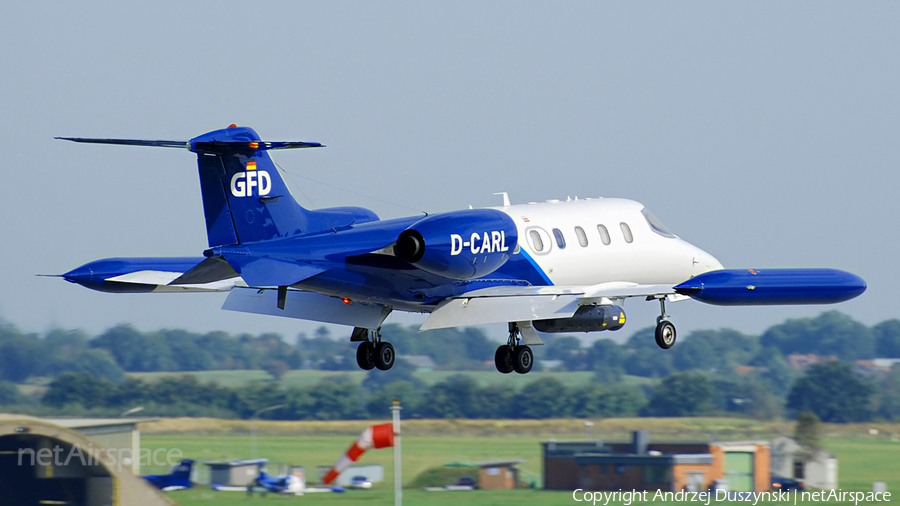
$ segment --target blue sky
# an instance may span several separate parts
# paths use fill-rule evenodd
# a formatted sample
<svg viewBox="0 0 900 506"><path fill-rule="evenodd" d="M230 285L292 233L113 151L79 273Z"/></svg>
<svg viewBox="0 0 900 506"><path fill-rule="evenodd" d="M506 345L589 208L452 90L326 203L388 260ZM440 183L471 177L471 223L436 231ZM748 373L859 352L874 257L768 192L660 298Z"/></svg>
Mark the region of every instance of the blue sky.
<svg viewBox="0 0 900 506"><path fill-rule="evenodd" d="M319 141L328 148L275 153L276 162L289 172L304 206L362 205L386 217L500 204L494 192L507 191L514 203L577 196L622 196L643 202L675 233L715 255L728 267L835 267L866 278L870 289L860 298L834 307L869 325L899 315L893 290L900 280L896 231L900 119L900 4L888 2L617 2L186 2L56 4L17 2L6 7L1 23L0 137L7 161L3 172L0 318L37 332L54 325L96 332L123 321L147 330L164 327L292 334L317 327L303 322L219 311L224 295L115 295L96 293L37 273L59 274L94 259L118 256L197 256L206 246L195 160L189 152L54 142L53 136L79 136L184 139L234 123L254 127L265 139ZM832 307L718 308L687 301L670 308L680 330L727 327L755 333L790 316L812 316ZM629 301L629 332L654 323L656 305ZM404 324L423 317L391 318Z"/></svg>

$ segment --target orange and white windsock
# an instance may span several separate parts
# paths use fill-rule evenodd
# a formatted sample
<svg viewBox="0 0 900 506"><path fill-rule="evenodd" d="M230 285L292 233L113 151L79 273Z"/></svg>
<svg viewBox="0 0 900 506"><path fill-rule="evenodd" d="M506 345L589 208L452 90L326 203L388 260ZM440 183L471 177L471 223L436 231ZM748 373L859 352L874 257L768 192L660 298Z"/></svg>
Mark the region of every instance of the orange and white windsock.
<svg viewBox="0 0 900 506"><path fill-rule="evenodd" d="M394 432L392 423L387 423L376 425L366 428L359 437L339 459L330 470L323 480L325 484L329 484L340 475L340 473L352 465L368 449L376 449L390 447L394 447Z"/></svg>

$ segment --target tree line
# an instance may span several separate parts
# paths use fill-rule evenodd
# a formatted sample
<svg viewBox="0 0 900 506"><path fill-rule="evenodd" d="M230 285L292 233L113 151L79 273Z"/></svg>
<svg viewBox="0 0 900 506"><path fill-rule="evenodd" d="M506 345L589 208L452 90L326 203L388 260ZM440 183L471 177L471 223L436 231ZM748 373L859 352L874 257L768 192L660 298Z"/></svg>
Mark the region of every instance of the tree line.
<svg viewBox="0 0 900 506"><path fill-rule="evenodd" d="M684 336L671 351L657 348L650 328L637 331L622 344L603 338L586 347L573 335L547 335L544 346L535 348L536 370L591 371L593 385L577 388L521 378L520 388L481 386L462 376L426 387L413 372L414 368L401 359L392 371L372 371L361 386L348 379L324 382L304 393L281 387L275 381L231 389L212 384L189 383L196 380L167 378L153 383L126 377L129 372L183 372L209 370L265 369L277 380L290 369L358 370L354 358L354 344L345 338L334 338L322 327L311 337L301 333L292 344L278 334L231 335L224 332L196 333L179 330L141 332L128 325L118 325L92 338L82 331L53 330L44 335L23 333L10 324L0 324L0 406L36 402L21 395L15 384L36 377L55 378L42 401L47 410L57 406L113 410L147 403L148 413L242 417L259 405L286 404L297 408L281 410L282 416L302 419L315 412L326 418L370 416L369 405L387 405L392 397L403 397L409 413L425 417L540 417L552 412L559 416L686 416L719 413L768 418L808 409L827 422L900 418L900 367L890 373L863 378L854 374L849 361L862 358L900 358L900 320L890 320L868 327L838 312L827 312L813 318L787 320L756 337L728 329L696 331ZM421 333L414 327L387 324L382 332L403 354L431 356L437 369L462 371L488 369L497 344L477 328L451 329ZM836 356L837 362L815 365L801 375L785 359L789 352ZM331 392L328 403L312 391ZM820 378L809 375L826 371ZM652 378L638 381L627 377Z"/></svg>
<svg viewBox="0 0 900 506"><path fill-rule="evenodd" d="M784 412L790 416L810 411L826 422L854 422L900 418L900 366L874 384L858 378L847 363L832 361L813 365L791 385L785 403L758 382L693 372L675 372L652 387L594 382L572 387L551 376L523 382L519 388L495 384L479 385L471 375L459 374L430 385L424 384L410 364L401 360L395 366L395 377L370 371L360 384L343 375L326 379L308 388L284 387L278 382L253 382L241 387L226 387L213 383L202 383L193 375L170 376L151 382L130 378L119 384L84 373L66 372L51 383L40 403L71 413L86 411L106 416L140 405L144 407L144 414L160 416L207 416L248 419L261 409L280 404L279 409L261 414L265 418L286 420L383 419L394 398L402 401L406 418L514 418L536 419L565 417L596 418L648 416L740 416L771 420Z"/></svg>
<svg viewBox="0 0 900 506"><path fill-rule="evenodd" d="M115 326L96 336L89 336L84 331L56 329L42 335L22 332L12 325L0 323L0 380L22 382L31 377L54 377L65 372L86 372L117 383L123 381L127 372L169 372L217 370L264 369L275 372L293 369L356 370L354 356L355 344L342 337L333 339L326 327L320 327L312 337L301 332L292 344L276 333L233 335L220 331L201 334L175 329L142 332L126 324ZM893 319L868 327L832 310L813 318L793 319L769 328L760 336L747 335L730 329L695 331L681 338L672 350L661 350L655 345L652 328L638 330L623 344L603 338L586 347L574 335L547 335L545 346L534 348L539 370L544 363L560 370L601 372L612 383L625 374L646 377L664 377L676 372L693 371L724 372L745 365L768 370L772 387L781 387L782 393L792 380L785 356L794 353L833 356L845 361L876 358L900 358L900 320ZM480 370L492 357L499 342L489 339L479 328L445 329L419 333L417 327L388 324L382 330L384 338L392 342L401 354L428 356L442 370Z"/></svg>
<svg viewBox="0 0 900 506"><path fill-rule="evenodd" d="M66 372L85 372L120 384L128 372L185 372L190 371L266 369L276 374L293 369L358 370L355 360L355 345L348 338L333 339L326 327L320 327L312 337L301 332L292 344L276 333L232 335L219 331L202 334L176 329L142 332L126 324L118 325L92 338L82 331L55 329L44 335L22 332L10 324L0 324L0 380L22 382L31 377L54 377ZM406 354L430 356L440 368L451 370L480 369L485 360L492 358L497 345L477 328L435 330L419 335L416 328L388 324L383 330L385 337Z"/></svg>

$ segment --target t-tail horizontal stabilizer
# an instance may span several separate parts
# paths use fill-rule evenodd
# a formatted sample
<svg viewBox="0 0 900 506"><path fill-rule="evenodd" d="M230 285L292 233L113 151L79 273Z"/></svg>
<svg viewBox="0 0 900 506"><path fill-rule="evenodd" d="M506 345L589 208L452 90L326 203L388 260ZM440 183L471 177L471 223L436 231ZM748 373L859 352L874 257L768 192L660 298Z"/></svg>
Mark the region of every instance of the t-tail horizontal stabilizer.
<svg viewBox="0 0 900 506"><path fill-rule="evenodd" d="M268 153L268 150L322 147L320 143L296 141L263 141L252 128L232 126L228 128L206 133L187 141L58 137L59 139L82 143L173 148L183 148L197 154L202 199L207 227L208 242L210 247L234 245L285 237L324 228L317 220L317 215L302 208L294 199Z"/></svg>

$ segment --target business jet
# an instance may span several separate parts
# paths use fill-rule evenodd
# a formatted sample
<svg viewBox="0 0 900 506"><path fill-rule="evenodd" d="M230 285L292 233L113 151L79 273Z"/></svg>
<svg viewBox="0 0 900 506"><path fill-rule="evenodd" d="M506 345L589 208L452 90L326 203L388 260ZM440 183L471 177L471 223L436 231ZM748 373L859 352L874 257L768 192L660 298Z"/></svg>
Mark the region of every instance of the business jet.
<svg viewBox="0 0 900 506"><path fill-rule="evenodd" d="M59 137L74 142L188 149L197 156L209 248L199 257L161 258L114 258L94 261L61 275L64 279L95 290L117 293L206 291L230 291L222 309L353 326L350 341L359 343L356 356L360 368L389 370L395 362L395 348L380 335L381 324L393 310L429 314L420 330L499 323L508 323L509 338L495 353L495 364L500 373L529 373L533 364L532 346L543 344L539 333L614 331L625 326L624 299L637 297L660 304L654 339L661 348L668 349L676 342L676 331L665 304L690 299L715 305L836 304L864 293L866 282L851 273L832 269L725 269L714 256L672 234L642 203L618 198L580 198L513 205L504 193L501 206L380 221L373 211L353 206L308 211L295 201L269 155L271 150L320 147L319 142L264 142L252 128L232 126L185 141L166 141Z"/></svg>

